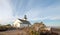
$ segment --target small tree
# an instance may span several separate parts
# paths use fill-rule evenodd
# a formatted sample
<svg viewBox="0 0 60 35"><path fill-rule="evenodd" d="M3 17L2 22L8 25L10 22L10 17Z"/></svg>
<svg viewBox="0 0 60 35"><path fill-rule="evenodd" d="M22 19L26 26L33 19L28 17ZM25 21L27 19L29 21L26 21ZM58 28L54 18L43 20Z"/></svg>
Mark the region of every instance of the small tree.
<svg viewBox="0 0 60 35"><path fill-rule="evenodd" d="M0 25L1 27L1 23Z"/></svg>
<svg viewBox="0 0 60 35"><path fill-rule="evenodd" d="M11 24L7 24L6 26L11 26Z"/></svg>

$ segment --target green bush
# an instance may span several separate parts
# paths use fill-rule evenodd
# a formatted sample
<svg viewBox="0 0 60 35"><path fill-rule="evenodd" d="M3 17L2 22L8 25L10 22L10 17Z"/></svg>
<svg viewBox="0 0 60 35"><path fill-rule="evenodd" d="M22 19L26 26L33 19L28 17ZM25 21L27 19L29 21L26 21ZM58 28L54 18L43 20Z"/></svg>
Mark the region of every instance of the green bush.
<svg viewBox="0 0 60 35"><path fill-rule="evenodd" d="M8 29L4 26L0 26L0 31L4 31Z"/></svg>
<svg viewBox="0 0 60 35"><path fill-rule="evenodd" d="M4 25L0 26L0 31L5 31L12 28L10 24L6 25Z"/></svg>

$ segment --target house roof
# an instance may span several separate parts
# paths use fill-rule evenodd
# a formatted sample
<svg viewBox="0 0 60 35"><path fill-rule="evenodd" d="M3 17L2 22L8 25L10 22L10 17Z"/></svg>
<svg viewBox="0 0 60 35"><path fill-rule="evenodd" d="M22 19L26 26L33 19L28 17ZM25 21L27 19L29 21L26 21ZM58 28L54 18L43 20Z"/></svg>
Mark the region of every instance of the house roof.
<svg viewBox="0 0 60 35"><path fill-rule="evenodd" d="M30 24L30 22L26 20L21 19L17 19L19 20L25 24Z"/></svg>

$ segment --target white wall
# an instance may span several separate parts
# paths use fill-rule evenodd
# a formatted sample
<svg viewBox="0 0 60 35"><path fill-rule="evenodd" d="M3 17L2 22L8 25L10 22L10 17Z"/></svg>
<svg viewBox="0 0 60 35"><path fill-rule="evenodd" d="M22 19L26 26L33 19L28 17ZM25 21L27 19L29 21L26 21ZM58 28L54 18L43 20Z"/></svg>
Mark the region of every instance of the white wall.
<svg viewBox="0 0 60 35"><path fill-rule="evenodd" d="M30 25L26 24L22 24L24 23L20 24L20 28L24 27L28 27Z"/></svg>
<svg viewBox="0 0 60 35"><path fill-rule="evenodd" d="M20 27L20 23L23 23L17 19L16 21L15 19L15 22L13 24L14 27Z"/></svg>
<svg viewBox="0 0 60 35"><path fill-rule="evenodd" d="M17 19L13 24L13 26L18 28L27 27L29 26L29 24L25 24L20 21Z"/></svg>

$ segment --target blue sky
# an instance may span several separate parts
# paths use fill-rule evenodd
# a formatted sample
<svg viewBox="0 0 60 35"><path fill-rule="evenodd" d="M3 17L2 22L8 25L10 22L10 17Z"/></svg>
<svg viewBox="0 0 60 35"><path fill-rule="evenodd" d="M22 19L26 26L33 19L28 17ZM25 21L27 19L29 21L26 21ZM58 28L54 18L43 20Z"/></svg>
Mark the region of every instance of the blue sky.
<svg viewBox="0 0 60 35"><path fill-rule="evenodd" d="M27 15L29 21L33 24L35 22L39 22L43 21L47 26L60 26L60 0L0 0L0 23L3 24L11 23L18 18L23 18L25 14L26 15Z"/></svg>

